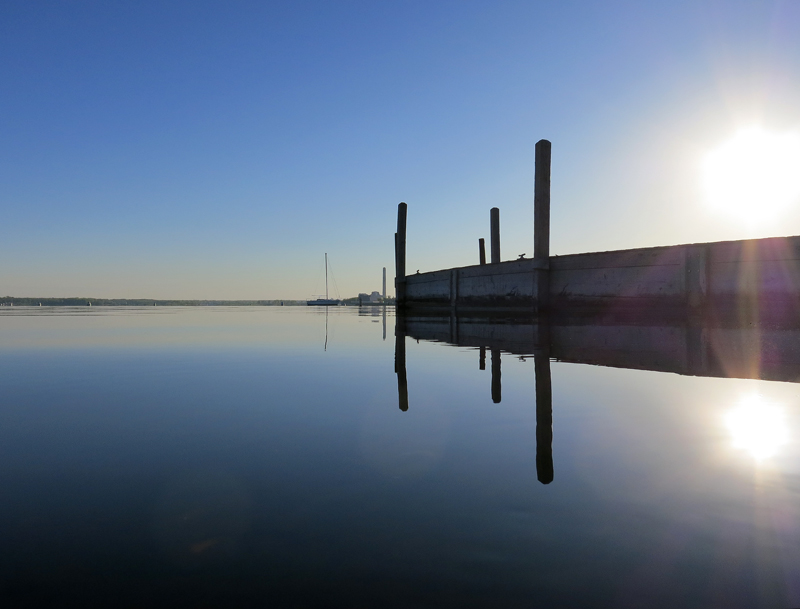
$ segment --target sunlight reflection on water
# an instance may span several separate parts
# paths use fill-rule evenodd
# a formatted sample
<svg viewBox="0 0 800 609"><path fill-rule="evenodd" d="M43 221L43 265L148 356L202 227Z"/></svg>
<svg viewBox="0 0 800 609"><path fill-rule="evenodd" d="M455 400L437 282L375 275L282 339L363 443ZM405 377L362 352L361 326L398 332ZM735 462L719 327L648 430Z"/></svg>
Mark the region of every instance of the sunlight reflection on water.
<svg viewBox="0 0 800 609"><path fill-rule="evenodd" d="M725 423L731 435L734 447L747 451L758 461L766 459L775 455L781 447L788 443L789 437L788 429L785 419L785 411L783 407L766 401L757 394L744 397L737 407L726 414Z"/></svg>

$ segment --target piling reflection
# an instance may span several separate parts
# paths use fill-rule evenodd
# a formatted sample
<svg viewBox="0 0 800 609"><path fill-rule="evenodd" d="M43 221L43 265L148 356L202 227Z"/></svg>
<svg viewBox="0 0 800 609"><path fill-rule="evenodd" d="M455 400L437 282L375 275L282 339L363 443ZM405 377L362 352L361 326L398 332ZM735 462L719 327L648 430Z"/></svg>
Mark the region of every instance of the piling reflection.
<svg viewBox="0 0 800 609"><path fill-rule="evenodd" d="M548 340L549 333L547 326L539 324L537 331L540 336L540 344L536 350L530 349L534 354L536 389L536 463L538 480L545 485L553 481L554 471L552 452L553 435L552 416L552 392L550 368L550 352ZM415 325L417 321L398 314L396 318L395 371L397 375L399 407L404 412L408 410L408 387L406 371L406 359L405 338L408 334L419 340L438 340L442 339L435 331L433 335L425 332L426 327ZM486 370L486 352L488 347L490 352L491 368L491 398L493 403L498 404L502 401L502 349L489 340L489 344L479 344L479 370ZM451 344L459 345L459 319L452 315L435 323L447 324ZM468 331L464 336L464 340L471 342L475 337ZM408 327L409 323L415 331L409 332ZM428 326L428 331L435 326Z"/></svg>
<svg viewBox="0 0 800 609"><path fill-rule="evenodd" d="M548 484L554 480L554 469L552 452L553 434L552 407L552 390L549 347L545 347L542 353L534 355L536 404L536 460L537 478L543 484Z"/></svg>
<svg viewBox="0 0 800 609"><path fill-rule="evenodd" d="M395 373L397 374L399 406L400 410L404 412L408 410L408 388L406 368L406 359L405 338L406 334L404 320L399 318L396 320L395 343Z"/></svg>
<svg viewBox="0 0 800 609"><path fill-rule="evenodd" d="M501 353L500 349L491 349L491 394L493 403L497 404L501 402L502 387L501 378Z"/></svg>
<svg viewBox="0 0 800 609"><path fill-rule="evenodd" d="M491 376L490 394L493 403L500 404L502 399L502 352L534 359L536 414L536 460L538 480L546 485L554 480L552 392L550 362L554 361L675 373L683 375L800 382L800 327L740 325L694 318L666 323L645 319L606 319L488 318L438 314L397 314L395 363L400 409L406 412L409 407L405 360L405 337L478 349L479 369L485 371L487 350L490 356ZM738 409L727 424L736 442L761 459L786 439L771 417L772 410L765 408Z"/></svg>

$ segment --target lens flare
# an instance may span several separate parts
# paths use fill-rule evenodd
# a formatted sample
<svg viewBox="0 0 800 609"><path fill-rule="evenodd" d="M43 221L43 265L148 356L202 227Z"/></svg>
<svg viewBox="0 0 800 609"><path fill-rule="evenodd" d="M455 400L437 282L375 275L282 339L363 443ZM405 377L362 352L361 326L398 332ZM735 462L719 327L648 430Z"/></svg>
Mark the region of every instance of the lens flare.
<svg viewBox="0 0 800 609"><path fill-rule="evenodd" d="M757 224L773 220L783 210L800 199L800 135L795 133L775 134L767 132L757 126L737 132L735 136L707 154L703 161L703 185L707 201L711 207L750 224Z"/></svg>
<svg viewBox="0 0 800 609"><path fill-rule="evenodd" d="M725 423L731 435L734 447L747 451L758 461L774 456L782 446L788 442L789 436L783 409L777 405L765 402L759 395L753 395L743 399L740 404L726 415Z"/></svg>

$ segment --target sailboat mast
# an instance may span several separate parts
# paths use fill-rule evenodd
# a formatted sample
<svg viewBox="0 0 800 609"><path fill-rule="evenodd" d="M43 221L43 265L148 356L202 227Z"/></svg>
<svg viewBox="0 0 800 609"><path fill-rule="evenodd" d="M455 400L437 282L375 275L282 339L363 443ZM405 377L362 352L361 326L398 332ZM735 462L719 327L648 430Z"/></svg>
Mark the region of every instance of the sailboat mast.
<svg viewBox="0 0 800 609"><path fill-rule="evenodd" d="M325 270L326 290L326 300L328 300L328 270L327 257L327 253L325 253Z"/></svg>

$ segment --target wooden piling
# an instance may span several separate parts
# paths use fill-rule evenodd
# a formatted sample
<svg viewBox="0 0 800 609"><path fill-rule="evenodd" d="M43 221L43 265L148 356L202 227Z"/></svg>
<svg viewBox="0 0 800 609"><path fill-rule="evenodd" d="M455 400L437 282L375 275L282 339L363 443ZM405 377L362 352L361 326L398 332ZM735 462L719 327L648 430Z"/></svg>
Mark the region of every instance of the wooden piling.
<svg viewBox="0 0 800 609"><path fill-rule="evenodd" d="M406 298L406 284L405 280L406 274L406 230L407 206L405 202L401 202L398 206L398 210L397 231L395 240L396 268L396 302L397 306L404 306Z"/></svg>
<svg viewBox="0 0 800 609"><path fill-rule="evenodd" d="M499 215L499 208L495 207L490 210L490 235L491 257L491 263L495 264L500 262L500 238Z"/></svg>
<svg viewBox="0 0 800 609"><path fill-rule="evenodd" d="M536 293L534 309L535 314L546 314L550 307L550 281L549 262L550 250L549 246L550 234L550 186L551 156L551 142L543 139L538 141L535 147L534 211L534 258L547 263L547 267L536 272Z"/></svg>
<svg viewBox="0 0 800 609"><path fill-rule="evenodd" d="M485 245L485 241L482 237L479 240L479 257L480 265L485 265L486 263Z"/></svg>
<svg viewBox="0 0 800 609"><path fill-rule="evenodd" d="M550 255L549 247L550 227L550 181L551 159L551 143L547 140L542 139L535 145L535 169L534 192L534 258L548 259Z"/></svg>

